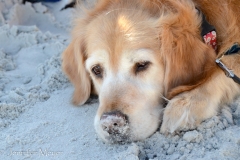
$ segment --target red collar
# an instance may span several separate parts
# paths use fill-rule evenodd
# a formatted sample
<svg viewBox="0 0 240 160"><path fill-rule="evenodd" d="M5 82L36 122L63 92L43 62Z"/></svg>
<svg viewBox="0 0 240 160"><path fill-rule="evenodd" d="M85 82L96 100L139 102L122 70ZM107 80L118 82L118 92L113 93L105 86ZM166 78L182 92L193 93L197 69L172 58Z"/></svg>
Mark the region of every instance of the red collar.
<svg viewBox="0 0 240 160"><path fill-rule="evenodd" d="M214 30L212 31L211 31L208 33L204 35L203 34L203 38L206 44L212 46L212 47L216 52L217 48L217 35L215 30Z"/></svg>

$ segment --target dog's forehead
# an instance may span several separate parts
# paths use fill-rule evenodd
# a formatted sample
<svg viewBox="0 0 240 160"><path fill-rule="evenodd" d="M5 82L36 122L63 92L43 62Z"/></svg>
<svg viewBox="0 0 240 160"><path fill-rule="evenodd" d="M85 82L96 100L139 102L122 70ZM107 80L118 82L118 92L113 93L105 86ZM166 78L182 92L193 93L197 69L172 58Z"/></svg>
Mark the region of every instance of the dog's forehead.
<svg viewBox="0 0 240 160"><path fill-rule="evenodd" d="M120 53L121 55L119 59L119 61L121 60L130 62L131 63L142 61L147 61L153 59L154 59L154 51L150 49L144 48L140 48L142 49L132 50L125 50L121 53ZM90 55L87 60L88 61L98 61L100 63L105 63L105 61L109 61L110 59L110 53L106 50L102 49L98 49L89 54Z"/></svg>
<svg viewBox="0 0 240 160"><path fill-rule="evenodd" d="M143 48L152 48L158 46L158 31L155 25L156 20L149 16L149 17L137 11L132 11L135 13L129 13L124 10L117 12L110 12L103 13L99 15L93 20L91 22L87 27L86 36L87 45L87 49L88 53L91 53L98 49L104 49L109 51L112 55L116 54L117 55L124 50L128 49L131 50Z"/></svg>

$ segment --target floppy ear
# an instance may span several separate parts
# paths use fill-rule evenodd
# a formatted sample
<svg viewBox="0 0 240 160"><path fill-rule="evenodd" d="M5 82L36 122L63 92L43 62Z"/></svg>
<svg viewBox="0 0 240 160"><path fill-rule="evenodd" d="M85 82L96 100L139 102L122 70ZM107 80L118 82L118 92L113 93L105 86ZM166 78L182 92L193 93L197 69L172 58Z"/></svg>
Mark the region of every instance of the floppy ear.
<svg viewBox="0 0 240 160"><path fill-rule="evenodd" d="M203 43L195 40L197 42L189 42L187 41L179 42L181 46L177 46L170 54L166 55L165 60L165 89L167 97L170 99L180 93L191 90L206 82L217 69L215 62L215 57L216 55L212 48L209 47L204 44L200 44ZM180 38L179 41L183 41Z"/></svg>
<svg viewBox="0 0 240 160"><path fill-rule="evenodd" d="M82 42L78 40L73 40L69 45L64 52L62 56L62 61L63 59L62 66L63 70L70 80L73 85L74 85L75 89L72 100L73 105L81 105L85 103L89 97L91 92L91 81L89 75L86 70L85 68L84 61L85 61L84 46L83 42Z"/></svg>
<svg viewBox="0 0 240 160"><path fill-rule="evenodd" d="M180 93L191 90L202 84L207 81L216 70L217 66L216 67L215 60L216 54L214 50L209 46L202 42L202 38L200 35L200 29L201 17L196 13L195 8L192 4L188 4L189 6L180 2L182 1L172 1L172 5L177 10L173 13L169 13L164 15L160 18L161 26L160 36L161 42L160 50L165 67L164 83L165 89L165 95L170 99Z"/></svg>
<svg viewBox="0 0 240 160"><path fill-rule="evenodd" d="M95 94L96 94L95 88L91 86L91 81L90 77L85 68L84 61L85 63L86 56L85 52L84 39L80 39L84 37L84 32L86 31L86 27L89 22L98 14L110 6L113 2L112 0L99 0L94 8L93 8L89 10L85 10L85 14L82 18L76 17L75 21L74 22L75 25L72 32L73 41L72 41L64 52L62 56L62 61L63 59L62 66L63 70L70 80L73 85L74 85L75 89L73 96L72 103L76 105L81 105L85 103L89 97L91 92ZM114 1L118 1L120 0L116 0Z"/></svg>

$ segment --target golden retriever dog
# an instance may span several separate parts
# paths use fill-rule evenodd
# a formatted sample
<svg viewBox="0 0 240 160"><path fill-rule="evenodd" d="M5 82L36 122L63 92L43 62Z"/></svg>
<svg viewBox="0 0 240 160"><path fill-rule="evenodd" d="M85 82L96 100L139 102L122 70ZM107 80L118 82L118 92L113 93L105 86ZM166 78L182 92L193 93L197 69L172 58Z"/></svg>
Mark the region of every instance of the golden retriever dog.
<svg viewBox="0 0 240 160"><path fill-rule="evenodd" d="M236 76L240 76L240 57L239 52L234 54L222 56L233 44L240 43L240 0L98 0L93 8L86 10L84 15L76 16L72 33L72 40L63 54L62 68L75 88L72 102L76 105L84 105L92 92L99 96L99 107L95 117L94 124L97 134L105 141L109 143L142 140L150 136L160 127L160 132L165 134L196 127L201 122L217 114L221 106L230 102L240 93L240 85L231 78L226 76L225 71L215 62L217 58L221 58L220 62L233 71ZM215 28L217 35L217 47L215 51L212 46L204 42L201 32L204 18Z"/></svg>

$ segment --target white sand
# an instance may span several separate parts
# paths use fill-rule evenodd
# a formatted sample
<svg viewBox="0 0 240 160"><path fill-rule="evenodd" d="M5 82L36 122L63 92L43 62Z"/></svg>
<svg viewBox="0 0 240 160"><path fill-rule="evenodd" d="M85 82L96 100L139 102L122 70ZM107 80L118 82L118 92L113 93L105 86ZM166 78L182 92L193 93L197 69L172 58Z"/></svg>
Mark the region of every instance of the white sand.
<svg viewBox="0 0 240 160"><path fill-rule="evenodd" d="M229 106L223 107L222 111L216 116L204 122L195 130L183 132L178 135L166 137L157 132L145 141L122 145L115 144L115 145L104 144L97 136L94 129L93 122L99 101L95 98L91 98L86 105L79 107L75 107L69 103L70 101L73 88L61 71L61 54L69 42L69 38L70 18L72 14L72 9L68 9L60 12L59 10L63 7L67 0L57 3L32 4L28 3L24 5L20 4L18 0L0 0L0 114L0 160L25 159L52 159L61 160L70 159L91 160L120 159L124 160L151 159L230 159L236 160L240 158L240 99L238 99Z"/></svg>

